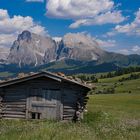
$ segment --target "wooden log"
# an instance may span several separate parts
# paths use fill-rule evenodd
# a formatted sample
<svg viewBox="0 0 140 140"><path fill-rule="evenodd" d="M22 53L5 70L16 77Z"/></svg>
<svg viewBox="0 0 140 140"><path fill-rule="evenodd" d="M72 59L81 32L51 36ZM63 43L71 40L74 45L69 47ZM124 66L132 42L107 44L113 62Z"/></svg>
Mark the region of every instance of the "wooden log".
<svg viewBox="0 0 140 140"><path fill-rule="evenodd" d="M25 112L20 112L22 111L18 112L20 111L2 111L2 114L6 115L10 114L15 115L25 115Z"/></svg>
<svg viewBox="0 0 140 140"><path fill-rule="evenodd" d="M75 113L75 111L71 112L64 112L63 115L74 115Z"/></svg>
<svg viewBox="0 0 140 140"><path fill-rule="evenodd" d="M71 118L75 117L71 114L66 114L68 115L63 115L63 118L71 117Z"/></svg>
<svg viewBox="0 0 140 140"><path fill-rule="evenodd" d="M18 108L16 109L20 108L24 108L25 110L26 105L24 104L17 104L19 105L15 104L5 104L1 107L4 108Z"/></svg>
<svg viewBox="0 0 140 140"><path fill-rule="evenodd" d="M75 112L75 110L73 109L64 109L63 113L64 111L64 113L67 112Z"/></svg>
<svg viewBox="0 0 140 140"><path fill-rule="evenodd" d="M43 107L56 108L57 105L55 104L39 104L35 103L35 105L33 102L32 107Z"/></svg>
<svg viewBox="0 0 140 140"><path fill-rule="evenodd" d="M68 106L64 105L63 108L66 109L73 109L71 108L75 109L76 107L76 105L72 105Z"/></svg>
<svg viewBox="0 0 140 140"><path fill-rule="evenodd" d="M26 102L26 99L14 99L10 98L12 99L8 98L10 99L3 99L2 103L3 102Z"/></svg>
<svg viewBox="0 0 140 140"><path fill-rule="evenodd" d="M11 107L12 106L8 107L10 106L6 107L3 107L0 109L4 110L15 111L13 110L17 111L15 110L19 111L26 110L25 106L23 107L15 107L17 106Z"/></svg>
<svg viewBox="0 0 140 140"><path fill-rule="evenodd" d="M24 101L19 101L21 102L17 101L7 101L3 102L2 100L2 105L13 105L11 104L18 105L25 105L27 103Z"/></svg>
<svg viewBox="0 0 140 140"><path fill-rule="evenodd" d="M22 99L26 100L26 97L24 96L6 96L2 99L5 100L10 100L8 99L14 100L18 100Z"/></svg>
<svg viewBox="0 0 140 140"><path fill-rule="evenodd" d="M25 117L25 115L13 115L9 114L11 115L7 114L5 114L1 116L3 117L1 118L10 118L8 119L12 118L10 119L15 118L24 119Z"/></svg>

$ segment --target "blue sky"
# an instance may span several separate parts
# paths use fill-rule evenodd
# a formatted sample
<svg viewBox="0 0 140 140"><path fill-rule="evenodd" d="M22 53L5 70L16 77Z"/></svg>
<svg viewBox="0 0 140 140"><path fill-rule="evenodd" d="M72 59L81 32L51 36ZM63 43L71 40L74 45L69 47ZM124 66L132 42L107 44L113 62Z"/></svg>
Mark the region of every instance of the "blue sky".
<svg viewBox="0 0 140 140"><path fill-rule="evenodd" d="M101 47L109 51L113 51L125 54L129 54L134 53L140 54L140 9L139 11L140 5L140 0L79 0L34 0L0 0L0 47L9 47L15 39L19 33L26 29L39 34L44 35L48 34L54 37L61 37L70 32L76 33L79 32L84 32L93 36L99 43Z"/></svg>

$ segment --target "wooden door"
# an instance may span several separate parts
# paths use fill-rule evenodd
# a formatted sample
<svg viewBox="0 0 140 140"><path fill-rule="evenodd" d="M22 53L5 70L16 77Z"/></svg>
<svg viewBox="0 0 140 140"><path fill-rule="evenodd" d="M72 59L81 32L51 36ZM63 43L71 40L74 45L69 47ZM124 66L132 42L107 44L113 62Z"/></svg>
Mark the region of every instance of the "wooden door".
<svg viewBox="0 0 140 140"><path fill-rule="evenodd" d="M47 89L43 88L32 88L30 93L29 102L29 106L30 118L35 119L60 119L60 113L61 101L61 97L60 90Z"/></svg>

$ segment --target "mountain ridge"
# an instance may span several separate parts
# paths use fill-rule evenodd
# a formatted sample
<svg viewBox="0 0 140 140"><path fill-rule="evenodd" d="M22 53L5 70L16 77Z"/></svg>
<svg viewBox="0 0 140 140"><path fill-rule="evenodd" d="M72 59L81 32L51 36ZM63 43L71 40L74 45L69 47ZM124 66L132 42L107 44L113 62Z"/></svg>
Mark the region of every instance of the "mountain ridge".
<svg viewBox="0 0 140 140"><path fill-rule="evenodd" d="M30 67L34 69L47 67L47 69L52 71L54 70L52 68L56 67L54 71L61 71L65 72L65 69L68 73L69 72L68 68L66 70L66 67L72 68L73 64L74 65L76 66L70 71L82 72L80 71L91 72L96 71L96 69L100 69L100 71L105 71L98 67L102 67L102 69L114 70L120 67L125 67L135 65L140 65L140 56L138 55L128 55L128 56L121 54L110 52L108 52L100 48L97 42L93 38L82 33L70 33L66 34L63 38L53 38L49 36L44 37L30 32L28 31L23 31L17 38L14 42L11 48L6 60L5 56L3 60L1 57L1 64L6 64L5 67L9 65L15 65L20 68L23 69ZM57 67L61 63L61 68ZM71 64L67 64L68 61ZM110 67L112 68L107 68Z"/></svg>

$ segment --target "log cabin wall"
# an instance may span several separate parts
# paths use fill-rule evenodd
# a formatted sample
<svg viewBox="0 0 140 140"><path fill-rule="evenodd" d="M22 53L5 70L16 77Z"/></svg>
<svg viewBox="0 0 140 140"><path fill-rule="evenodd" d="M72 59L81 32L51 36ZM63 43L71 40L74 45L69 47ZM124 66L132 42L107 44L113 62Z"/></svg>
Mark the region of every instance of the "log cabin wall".
<svg viewBox="0 0 140 140"><path fill-rule="evenodd" d="M26 98L27 94L26 93L26 89L21 88L17 87L11 88L13 87L8 87L10 88L3 88L3 90L1 96L2 99L1 104L2 102L1 111L1 117L4 118L17 118L24 119L26 115Z"/></svg>
<svg viewBox="0 0 140 140"><path fill-rule="evenodd" d="M59 109L61 106L61 99L60 84L57 82L51 79L47 78L40 78L36 79L21 83L8 86L4 88L2 88L0 93L2 100L1 114L2 118L10 118L29 119L33 118L36 119L59 119L61 118L60 109Z"/></svg>
<svg viewBox="0 0 140 140"><path fill-rule="evenodd" d="M83 113L85 108L86 102L85 102L87 95L87 91L81 87L74 84L69 84L68 82L64 82L63 84L62 82L62 90L63 88L62 96L63 112L63 120L72 120L76 121L82 119L83 119Z"/></svg>
<svg viewBox="0 0 140 140"><path fill-rule="evenodd" d="M81 86L76 84L64 81L62 82L57 81L50 78L44 77L40 77L33 80L25 81L27 82L18 83L8 86L1 88L0 89L0 106L1 104L0 111L0 117L2 118L6 118L27 119L43 119L62 120L77 120L82 118L82 114L85 106L85 100L87 91Z"/></svg>
<svg viewBox="0 0 140 140"><path fill-rule="evenodd" d="M2 117L2 95L0 94L0 120ZM2 92L0 88L0 93Z"/></svg>

